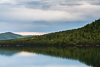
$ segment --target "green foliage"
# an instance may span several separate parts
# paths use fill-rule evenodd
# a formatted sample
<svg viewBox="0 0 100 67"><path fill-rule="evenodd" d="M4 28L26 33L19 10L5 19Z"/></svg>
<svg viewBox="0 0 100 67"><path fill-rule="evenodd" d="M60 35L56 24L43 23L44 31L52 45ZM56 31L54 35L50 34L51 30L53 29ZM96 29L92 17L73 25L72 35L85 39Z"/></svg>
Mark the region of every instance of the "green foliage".
<svg viewBox="0 0 100 67"><path fill-rule="evenodd" d="M89 24L88 24L85 26L81 28L69 30L63 31L52 33L47 34L40 36L27 37L27 38L18 39L5 41L0 41L0 44L5 44L5 45L9 44L14 46L19 45L25 45L29 46L27 45L36 46L45 46L43 45L48 46L59 46L74 45L88 45L86 46L91 45L100 45L100 19L96 20L94 21L96 22L93 22Z"/></svg>

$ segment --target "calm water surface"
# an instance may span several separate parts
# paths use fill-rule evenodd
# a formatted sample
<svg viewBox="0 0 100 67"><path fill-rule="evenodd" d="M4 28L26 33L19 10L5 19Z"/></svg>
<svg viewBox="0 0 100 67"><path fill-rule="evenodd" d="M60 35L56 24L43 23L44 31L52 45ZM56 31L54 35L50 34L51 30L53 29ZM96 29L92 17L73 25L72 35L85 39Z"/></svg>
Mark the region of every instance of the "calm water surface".
<svg viewBox="0 0 100 67"><path fill-rule="evenodd" d="M51 53L51 52L47 50L48 51L44 52L46 50L44 49L43 48L44 51L43 52L39 50L41 49L37 48L37 52L36 49L32 48L31 49L31 50L28 49L24 51L24 49L21 50L21 47L19 51L19 48L18 51L14 50L10 50L6 49L7 50L3 49L0 49L0 67L92 67L92 65L87 65L87 64L84 60L83 62L79 61L78 57L76 60L74 57L66 58L64 58L68 56L63 56L63 52L62 54L63 50L61 53L62 53L61 56L57 56L60 54L55 55L57 54L54 52ZM35 52L34 53L32 49L34 49ZM55 47L54 49L57 51ZM50 49L49 47L48 49ZM57 49L59 49L58 47ZM51 50L53 50L52 48ZM61 51L61 48L60 49ZM41 52L38 52L39 51ZM53 54L54 53L56 54Z"/></svg>

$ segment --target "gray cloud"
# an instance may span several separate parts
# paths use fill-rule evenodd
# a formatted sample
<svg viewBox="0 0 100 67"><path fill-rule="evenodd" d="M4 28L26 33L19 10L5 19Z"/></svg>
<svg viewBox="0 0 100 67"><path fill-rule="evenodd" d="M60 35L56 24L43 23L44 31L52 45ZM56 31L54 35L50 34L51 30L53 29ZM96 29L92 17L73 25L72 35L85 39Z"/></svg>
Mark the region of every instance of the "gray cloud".
<svg viewBox="0 0 100 67"><path fill-rule="evenodd" d="M90 22L88 21L92 21L99 18L100 16L100 0L0 0L0 28L4 29L0 31L7 31L9 27L9 30L14 31L34 31L39 32L46 31L50 32L48 31L54 31L64 29L62 30L67 29L76 28L76 26L78 27L82 26L82 24L85 24ZM78 24L73 27L73 26L68 27L70 26L68 25L71 25L71 22L74 26L75 23ZM3 26L8 25L5 27ZM79 24L80 22L81 24ZM22 29L19 29L20 28Z"/></svg>
<svg viewBox="0 0 100 67"><path fill-rule="evenodd" d="M87 16L88 17L92 17L90 18L88 18L89 19L97 17L99 17L100 13L100 5L96 4L98 5L95 5L93 4L100 3L100 1L98 0L95 1L91 0L92 1L88 0L69 0L71 1L67 0L2 0L1 3L2 3L0 6L1 6L0 9L1 10L0 13L1 17L0 15L1 20L6 20L10 21L8 20L12 21L10 20L19 21L43 21L41 20L46 21L63 21L61 20L68 21L84 20L87 20ZM10 4L5 4L6 3L12 3L9 5ZM4 4L6 5L1 5Z"/></svg>
<svg viewBox="0 0 100 67"><path fill-rule="evenodd" d="M0 22L0 32L4 31L5 32L9 32L7 31L13 32L11 31L18 32L46 32L46 33L50 32L48 33L53 32L60 31L69 29L78 28L83 26L88 23L85 21L79 21L73 22L69 21L71 22L65 22L67 21L63 22L59 21L55 23L56 22L48 22L48 23L44 21L35 21L37 22L26 23L22 22L24 23L18 22L9 23L7 22ZM87 21L90 22L92 21Z"/></svg>

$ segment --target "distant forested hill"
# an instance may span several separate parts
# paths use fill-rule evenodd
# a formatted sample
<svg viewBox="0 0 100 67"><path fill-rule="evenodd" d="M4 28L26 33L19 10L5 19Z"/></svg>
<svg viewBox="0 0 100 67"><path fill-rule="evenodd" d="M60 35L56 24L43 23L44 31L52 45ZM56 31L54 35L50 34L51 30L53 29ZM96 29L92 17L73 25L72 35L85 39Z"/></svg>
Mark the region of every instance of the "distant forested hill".
<svg viewBox="0 0 100 67"><path fill-rule="evenodd" d="M0 36L0 40L5 40L14 39L23 38L23 36L9 32L5 32L7 33L1 33Z"/></svg>
<svg viewBox="0 0 100 67"><path fill-rule="evenodd" d="M84 27L76 29L69 30L63 31L52 33L47 34L40 36L36 36L19 39L13 40L4 41L0 42L0 44L8 44L17 45L15 44L24 45L31 45L36 46L49 45L56 46L60 46L64 45L62 46L71 45L100 45L100 19L96 20L93 22L84 26Z"/></svg>

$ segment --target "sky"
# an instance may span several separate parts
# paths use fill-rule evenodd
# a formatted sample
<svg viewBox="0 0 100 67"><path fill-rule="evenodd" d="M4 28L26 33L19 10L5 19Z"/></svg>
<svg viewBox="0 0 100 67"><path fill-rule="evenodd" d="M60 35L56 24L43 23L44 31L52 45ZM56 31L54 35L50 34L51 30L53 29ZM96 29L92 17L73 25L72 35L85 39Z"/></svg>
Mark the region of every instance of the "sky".
<svg viewBox="0 0 100 67"><path fill-rule="evenodd" d="M61 31L64 30L72 29L81 27L96 20L100 18L100 0L0 0L0 32L12 32L23 35L40 35L48 33Z"/></svg>

